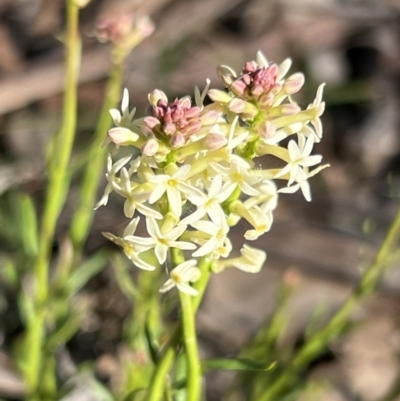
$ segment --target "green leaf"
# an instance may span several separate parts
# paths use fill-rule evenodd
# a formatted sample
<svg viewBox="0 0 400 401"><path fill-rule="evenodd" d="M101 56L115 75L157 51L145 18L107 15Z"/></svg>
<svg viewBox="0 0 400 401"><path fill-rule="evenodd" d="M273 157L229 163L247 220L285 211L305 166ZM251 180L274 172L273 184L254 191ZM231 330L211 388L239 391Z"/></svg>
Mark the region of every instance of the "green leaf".
<svg viewBox="0 0 400 401"><path fill-rule="evenodd" d="M72 273L69 278L66 285L68 289L71 293L75 293L79 290L94 276L102 270L105 266L108 260L108 253L104 251L99 251L92 256L88 259L76 269Z"/></svg>
<svg viewBox="0 0 400 401"><path fill-rule="evenodd" d="M127 261L120 253L116 253L112 258L112 262L114 269L115 274L119 287L124 294L132 303L135 302L138 296L138 291L136 287L133 282L128 270Z"/></svg>
<svg viewBox="0 0 400 401"><path fill-rule="evenodd" d="M235 358L218 358L214 359L207 359L202 361L203 369L216 369L223 370L246 371L267 371L271 370L276 367L277 362L259 362L247 359Z"/></svg>
<svg viewBox="0 0 400 401"><path fill-rule="evenodd" d="M150 324L149 315L147 314L144 327L145 331L145 335L150 354L152 360L155 365L157 365L159 361L160 357L160 354L158 342L155 337L154 333L152 331Z"/></svg>
<svg viewBox="0 0 400 401"><path fill-rule="evenodd" d="M5 282L6 284L12 288L16 288L18 284L19 281L17 268L15 264L10 258L6 257L5 257L0 260L0 273L2 278Z"/></svg>
<svg viewBox="0 0 400 401"><path fill-rule="evenodd" d="M31 258L36 256L38 251L38 240L37 217L35 208L32 200L30 196L26 194L19 194L17 197L17 201L19 226L19 230L21 235L22 243L23 248L26 255Z"/></svg>

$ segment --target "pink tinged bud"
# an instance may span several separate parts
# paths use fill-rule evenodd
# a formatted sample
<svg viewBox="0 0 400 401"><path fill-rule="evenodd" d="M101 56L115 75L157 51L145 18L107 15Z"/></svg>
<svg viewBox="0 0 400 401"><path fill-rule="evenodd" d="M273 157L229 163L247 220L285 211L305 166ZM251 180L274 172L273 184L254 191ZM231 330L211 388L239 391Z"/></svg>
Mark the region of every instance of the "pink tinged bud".
<svg viewBox="0 0 400 401"><path fill-rule="evenodd" d="M156 89L152 91L148 96L149 103L154 107L155 107L159 106L158 102L161 100L162 100L166 103L164 104L168 104L168 99L165 93L157 89Z"/></svg>
<svg viewBox="0 0 400 401"><path fill-rule="evenodd" d="M267 92L269 93L265 93L258 99L258 103L260 107L264 108L272 105L273 102L275 98L275 95L271 92Z"/></svg>
<svg viewBox="0 0 400 401"><path fill-rule="evenodd" d="M150 116L144 118L144 121L146 125L149 129L152 129L158 125L160 125L160 121L157 118Z"/></svg>
<svg viewBox="0 0 400 401"><path fill-rule="evenodd" d="M241 80L235 80L231 85L231 89L237 94L243 96L247 87L245 83Z"/></svg>
<svg viewBox="0 0 400 401"><path fill-rule="evenodd" d="M186 142L184 135L183 135L180 133L176 133L171 137L170 142L171 147L175 149L180 148L184 146Z"/></svg>
<svg viewBox="0 0 400 401"><path fill-rule="evenodd" d="M247 62L244 67L243 71L246 72L252 72L256 71L259 66L258 65L255 61L250 61L252 62Z"/></svg>
<svg viewBox="0 0 400 401"><path fill-rule="evenodd" d="M198 120L194 120L189 123L184 129L184 134L187 135L191 135L197 132L202 126L202 122L199 118Z"/></svg>
<svg viewBox="0 0 400 401"><path fill-rule="evenodd" d="M151 138L145 142L141 149L143 154L147 156L154 156L157 152L159 148L159 145L156 139Z"/></svg>
<svg viewBox="0 0 400 401"><path fill-rule="evenodd" d="M168 135L172 135L176 132L176 128L175 124L171 123L168 123L164 125L163 128L164 133Z"/></svg>
<svg viewBox="0 0 400 401"><path fill-rule="evenodd" d="M292 115L296 114L301 111L301 108L296 104L285 104L283 105L282 106L282 114L285 115Z"/></svg>
<svg viewBox="0 0 400 401"><path fill-rule="evenodd" d="M264 121L266 122L261 123L258 128L258 135L259 133L261 139L263 140L267 140L273 137L276 133L276 129L274 125L269 121Z"/></svg>
<svg viewBox="0 0 400 401"><path fill-rule="evenodd" d="M256 96L257 97L261 96L263 94L264 90L264 88L260 85L255 85L251 90L252 95Z"/></svg>
<svg viewBox="0 0 400 401"><path fill-rule="evenodd" d="M212 101L225 104L231 101L233 99L232 98L229 94L224 91L216 89L212 89L208 91L208 95L209 97Z"/></svg>
<svg viewBox="0 0 400 401"><path fill-rule="evenodd" d="M110 140L116 144L122 145L136 142L139 137L137 134L126 128L120 127L116 127L109 130L108 133Z"/></svg>
<svg viewBox="0 0 400 401"><path fill-rule="evenodd" d="M200 116L201 110L199 107L196 106L191 108L185 112L185 118L187 119L192 118L196 118Z"/></svg>
<svg viewBox="0 0 400 401"><path fill-rule="evenodd" d="M215 150L219 149L227 144L228 141L226 137L220 134L215 134L209 133L205 138L205 145L206 149L211 150Z"/></svg>
<svg viewBox="0 0 400 401"><path fill-rule="evenodd" d="M234 76L229 74L224 74L226 75L222 75L221 78L225 85L229 87L234 82L235 78Z"/></svg>
<svg viewBox="0 0 400 401"><path fill-rule="evenodd" d="M229 76L233 77L234 80L237 76L236 73L233 69L228 66L224 65L222 65L217 68L217 73L219 77L223 80L224 80L223 76Z"/></svg>
<svg viewBox="0 0 400 401"><path fill-rule="evenodd" d="M246 102L240 99L236 98L233 98L228 104L228 109L233 112L238 114L242 113L245 109L246 105Z"/></svg>
<svg viewBox="0 0 400 401"><path fill-rule="evenodd" d="M215 110L208 110L200 117L202 122L202 125L212 125L220 118L222 114L222 110L219 111Z"/></svg>
<svg viewBox="0 0 400 401"><path fill-rule="evenodd" d="M304 84L305 80L304 75L301 73L296 73L287 78L283 86L284 89L286 94L290 95L296 93L301 89Z"/></svg>
<svg viewBox="0 0 400 401"><path fill-rule="evenodd" d="M244 101L240 99L233 99L228 105L228 109L233 112L237 114L242 114L249 118L252 118L256 116L258 112L258 110L255 106L248 102Z"/></svg>
<svg viewBox="0 0 400 401"><path fill-rule="evenodd" d="M245 85L247 85L247 86L251 84L252 80L251 76L247 74L246 74L242 76L242 79Z"/></svg>
<svg viewBox="0 0 400 401"><path fill-rule="evenodd" d="M155 28L155 26L153 22L149 17L145 16L144 16L138 20L136 25L136 29L140 35L143 39L149 36L154 32Z"/></svg>
<svg viewBox="0 0 400 401"><path fill-rule="evenodd" d="M179 100L179 104L185 109L190 109L191 105L191 101L189 97L185 97Z"/></svg>

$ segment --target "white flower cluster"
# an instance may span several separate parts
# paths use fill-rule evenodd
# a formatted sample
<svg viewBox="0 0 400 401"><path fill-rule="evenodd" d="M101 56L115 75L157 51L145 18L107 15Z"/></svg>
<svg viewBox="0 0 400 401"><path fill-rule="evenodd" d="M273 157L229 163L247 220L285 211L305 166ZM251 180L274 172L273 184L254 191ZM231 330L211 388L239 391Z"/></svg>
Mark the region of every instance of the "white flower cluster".
<svg viewBox="0 0 400 401"><path fill-rule="evenodd" d="M269 62L258 52L256 61L248 62L239 76L227 66L220 66L218 70L227 90L209 89L209 81L202 93L195 87L195 105L187 96L170 103L163 92L155 90L149 96L152 114L144 118L134 119L135 110L129 111L127 89L122 99L122 113L114 108L111 113L116 127L109 131L109 140L118 146L134 146L139 156L132 160L132 155L113 162L110 154L108 160L106 177L108 184L96 208L107 203L109 194L114 191L125 198L124 211L126 217L132 219L121 238L107 232L103 235L121 247L128 258L140 269L153 270L157 267L146 263L139 255L152 249L160 265L166 264L171 247L190 252L192 257L212 260L213 271L219 271L232 266L247 272L258 273L267 258L265 252L244 244L239 257L230 258L232 246L229 236L230 228L243 218L252 226L245 234L245 240L254 241L271 228L279 192L292 193L300 189L307 200L311 199L308 179L325 167L309 168L320 163L322 156L312 155L313 144L321 139L322 131L320 117L324 110L322 99L323 84L318 89L315 101L303 111L290 97L303 86L304 76L298 73L284 78L291 64L289 59L278 65ZM175 286L180 290L192 295L198 294L190 284L201 276L195 258L176 265L169 273L170 277L159 291L164 292ZM260 169L255 159L264 155L271 155L283 161L281 168ZM148 237L134 235L140 218L134 217L136 210L145 217ZM287 180L287 185L278 190L274 179ZM297 139L291 139L286 147L279 145L283 139L295 135ZM202 105L207 94L212 101L209 106Z"/></svg>

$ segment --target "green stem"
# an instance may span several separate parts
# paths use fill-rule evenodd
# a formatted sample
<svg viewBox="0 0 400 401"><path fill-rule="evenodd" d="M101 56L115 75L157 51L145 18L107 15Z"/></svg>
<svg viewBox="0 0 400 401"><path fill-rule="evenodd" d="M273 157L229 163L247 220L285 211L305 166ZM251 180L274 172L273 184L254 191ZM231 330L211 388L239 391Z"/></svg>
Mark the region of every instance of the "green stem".
<svg viewBox="0 0 400 401"><path fill-rule="evenodd" d="M75 260L79 260L83 245L88 235L93 220L94 212L93 208L95 203L96 194L100 178L103 172L103 166L107 151L106 147L100 148L105 139L105 134L111 127L112 121L109 110L117 105L121 94L121 88L123 76L123 65L124 59L119 58L118 61L114 60L111 68L109 80L107 86L106 93L98 123L97 124L93 141L89 150L87 163L81 188L80 198L78 207L73 217L70 232L75 254Z"/></svg>
<svg viewBox="0 0 400 401"><path fill-rule="evenodd" d="M180 291L179 293L182 313L183 333L183 337L185 348L188 367L187 386L187 401L199 401L201 393L201 367L198 348L195 320L195 313L192 298L192 296Z"/></svg>
<svg viewBox="0 0 400 401"><path fill-rule="evenodd" d="M55 143L54 149L57 153L52 155L49 165L49 182L46 196L40 233L38 254L34 264L35 284L35 304L37 319L33 324L28 324L27 341L29 347L24 374L31 400L36 396L41 379L43 362L43 342L45 335L45 314L42 309L47 300L49 289L49 283L48 279L50 251L54 236L57 220L65 200L69 180L68 173L68 165L75 135L77 106L77 92L78 70L80 59L80 45L78 25L79 10L74 1L68 0L66 9L67 13L66 56L66 79L64 99L62 128L56 137L54 137Z"/></svg>
<svg viewBox="0 0 400 401"><path fill-rule="evenodd" d="M349 317L355 308L363 298L373 292L384 274L390 265L390 252L394 245L400 234L400 208L382 244L374 261L364 275L361 281L352 294L323 329L313 335L309 339L297 354L291 363L274 383L271 387L266 390L261 397L257 398L258 401L276 401L280 396L297 378L298 373L300 372L325 349L330 342L341 334L347 325Z"/></svg>
<svg viewBox="0 0 400 401"><path fill-rule="evenodd" d="M152 377L149 389L149 393L147 401L157 401L161 400L166 380L166 376L170 370L172 365L176 358L177 354L177 345L181 342L182 332L182 326L180 323L175 329L155 370ZM209 280L210 274L210 264L204 256L199 263L199 267L201 271L201 276L194 286L200 294L193 299L193 314L195 315L199 307Z"/></svg>
<svg viewBox="0 0 400 401"><path fill-rule="evenodd" d="M65 196L68 183L68 166L75 134L76 125L77 103L77 93L78 69L80 58L80 43L78 29L78 7L73 0L67 1L67 35L65 44L66 48L66 82L64 98L63 115L62 127L58 135L55 139L54 154L50 161L49 182L46 196L39 242L39 250L35 265L35 273L37 281L37 295L39 302L43 302L47 298L48 290L48 278L49 256L58 217L65 200Z"/></svg>

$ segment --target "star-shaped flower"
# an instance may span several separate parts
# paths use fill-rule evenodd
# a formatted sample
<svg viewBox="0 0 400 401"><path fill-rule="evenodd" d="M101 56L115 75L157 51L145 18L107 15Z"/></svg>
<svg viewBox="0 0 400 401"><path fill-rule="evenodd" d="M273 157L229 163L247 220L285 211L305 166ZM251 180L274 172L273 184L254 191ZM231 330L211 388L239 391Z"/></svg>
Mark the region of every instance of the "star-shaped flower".
<svg viewBox="0 0 400 401"><path fill-rule="evenodd" d="M192 243L183 241L176 241L183 233L188 226L184 225L176 226L166 233L162 233L155 219L153 218L147 218L146 221L147 230L151 238L145 238L134 236L127 237L128 240L135 244L144 246L149 248L153 248L156 256L160 264L164 263L167 257L168 250L171 248L177 248L183 250L192 250L196 248L196 245Z"/></svg>
<svg viewBox="0 0 400 401"><path fill-rule="evenodd" d="M170 273L170 278L164 283L160 289L160 292L163 293L168 291L174 287L177 287L179 291L183 292L190 295L194 296L198 295L198 291L189 285L189 282L195 282L200 278L201 274L200 270L196 267L197 261L195 260L190 260L182 263L175 267Z"/></svg>
<svg viewBox="0 0 400 401"><path fill-rule="evenodd" d="M116 236L108 232L102 232L105 237L121 247L127 257L138 267L142 269L151 271L155 270L155 266L153 266L143 261L138 255L143 252L151 248L150 246L139 245L134 243L127 238L134 235L140 218L138 217L131 221L125 229L122 237Z"/></svg>
<svg viewBox="0 0 400 401"><path fill-rule="evenodd" d="M208 194L205 194L200 191L196 194L186 194L191 203L197 206L197 210L182 220L180 224L187 225L199 220L205 215L208 214L211 220L218 224L222 224L222 221L225 220L225 214L220 204L224 202L229 197L235 188L231 186L222 186L222 177L219 175L213 177L210 187L208 190Z"/></svg>
<svg viewBox="0 0 400 401"><path fill-rule="evenodd" d="M288 187L295 181L300 182L304 181L307 177L307 176L302 167L308 167L313 166L321 162L323 156L317 155L311 155L312 150L314 143L314 138L311 136L306 139L304 135L300 134L298 136L298 144L293 140L290 141L288 145L289 159L289 163L276 174L275 178L279 178L289 173Z"/></svg>

